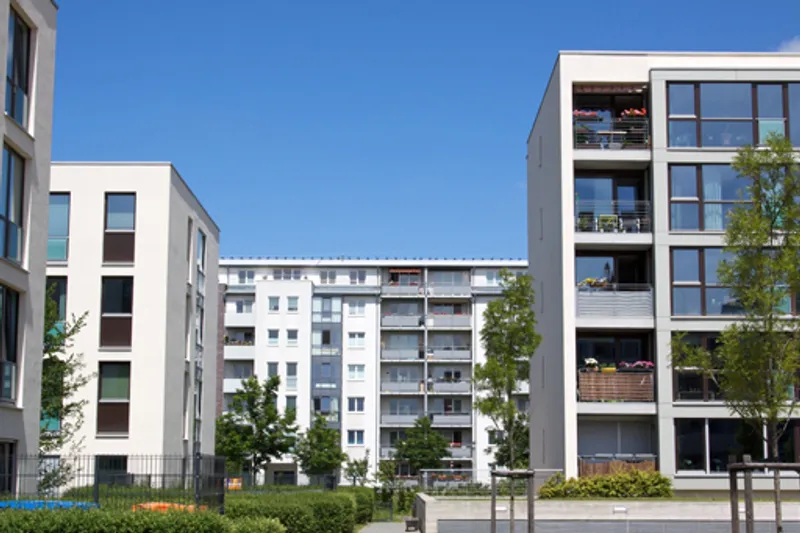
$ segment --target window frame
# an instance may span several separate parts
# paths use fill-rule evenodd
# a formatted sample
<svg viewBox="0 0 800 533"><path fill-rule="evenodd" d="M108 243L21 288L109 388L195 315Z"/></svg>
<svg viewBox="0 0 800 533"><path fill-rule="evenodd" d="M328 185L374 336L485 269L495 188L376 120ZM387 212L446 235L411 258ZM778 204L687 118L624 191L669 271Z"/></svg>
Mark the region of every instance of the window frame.
<svg viewBox="0 0 800 533"><path fill-rule="evenodd" d="M357 349L366 348L366 336L365 332L348 332L348 348Z"/></svg>
<svg viewBox="0 0 800 533"><path fill-rule="evenodd" d="M134 299L135 293L134 276L101 276L101 303L100 307L101 313L101 317L132 317L134 309ZM111 280L130 281L130 312L109 312L105 310L106 294L106 282Z"/></svg>
<svg viewBox="0 0 800 533"><path fill-rule="evenodd" d="M268 296L268 313L280 313L280 296Z"/></svg>
<svg viewBox="0 0 800 533"><path fill-rule="evenodd" d="M20 302L20 293L0 283L0 322L0 363L11 366L11 379L8 387L5 387L5 380L0 381L0 402L6 402L15 403L18 395L19 381L18 377L19 373L20 352L20 322L19 318Z"/></svg>
<svg viewBox="0 0 800 533"><path fill-rule="evenodd" d="M669 204L668 214L669 222L669 233L706 233L721 234L725 233L726 228L720 229L705 229L705 209L706 205L752 205L752 203L744 200L704 200L703 177L703 167L712 166L730 166L723 163L677 163L668 165L668 182ZM695 171L695 182L697 197L693 199L689 197L672 197L673 171L674 167L694 167ZM673 228L672 205L697 205L698 229L677 229ZM723 226L725 226L725 214L723 211Z"/></svg>
<svg viewBox="0 0 800 533"><path fill-rule="evenodd" d="M366 364L354 363L356 364L348 364L348 381L365 381L366 377ZM358 371L360 368L360 372Z"/></svg>
<svg viewBox="0 0 800 533"><path fill-rule="evenodd" d="M287 329L287 345L290 346L297 346L299 342L299 330L297 329ZM291 333L294 333L294 339L292 339Z"/></svg>
<svg viewBox="0 0 800 533"><path fill-rule="evenodd" d="M279 329L267 329L267 345L272 346L277 346L279 343ZM274 331L274 336L272 335Z"/></svg>
<svg viewBox="0 0 800 533"><path fill-rule="evenodd" d="M98 364L98 383L97 390L98 412L96 431L97 435L128 435L130 431L130 414L132 370L132 363L129 361L100 361ZM128 372L127 387L127 398L111 398L103 399L103 367L114 367L112 366L127 367ZM127 429L124 431L109 431L100 429L100 406L104 404L113 405L125 404L127 407Z"/></svg>
<svg viewBox="0 0 800 533"><path fill-rule="evenodd" d="M737 314L719 315L708 314L706 296L707 289L723 289L730 288L720 284L708 284L706 278L706 250L724 250L724 247L711 246L707 247L689 246L670 246L670 302L671 316L680 318L703 317L726 317L725 319L742 316ZM679 281L675 282L675 275L674 254L675 250L689 250L698 252L698 282ZM700 296L701 312L699 315L687 314L675 314L675 305L674 290L677 288L700 288Z"/></svg>
<svg viewBox="0 0 800 533"><path fill-rule="evenodd" d="M287 296L287 313L299 313L299 296Z"/></svg>
<svg viewBox="0 0 800 533"><path fill-rule="evenodd" d="M2 229L2 257L17 264L22 264L24 255L25 235L25 187L27 171L27 159L7 143L3 143L4 156L1 187L4 189L2 193L6 195L6 202L4 206L0 206L0 225ZM16 242L16 255L12 255L12 242ZM19 237L11 232L15 226L19 229ZM10 214L13 210L16 221L12 221ZM17 188L19 192L19 198L14 198ZM21 169L18 174L14 171L17 167ZM19 187L14 186L19 179Z"/></svg>
<svg viewBox="0 0 800 533"><path fill-rule="evenodd" d="M348 398L348 413L365 413L365 397L361 396L353 396Z"/></svg>
<svg viewBox="0 0 800 533"><path fill-rule="evenodd" d="M364 429L352 430L352 429L347 431L347 436L348 446L363 446L365 441Z"/></svg>
<svg viewBox="0 0 800 533"><path fill-rule="evenodd" d="M30 115L32 66L32 54L33 28L23 16L12 6L9 15L9 29L13 31L13 41L9 34L9 50L11 54L11 65L7 64L5 114L26 131L28 131ZM16 112L18 92L20 88L24 96L23 117L18 117ZM19 29L24 29L24 37L17 38ZM22 45L25 50L18 52L17 45Z"/></svg>
<svg viewBox="0 0 800 533"><path fill-rule="evenodd" d="M279 362L271 361L267 363L267 378L270 379L279 376L279 369L280 367Z"/></svg>
<svg viewBox="0 0 800 533"><path fill-rule="evenodd" d="M71 220L71 192L60 192L54 191L49 193L49 200L48 211L49 215L48 232L48 253L47 262L67 262L69 257L69 243ZM52 212L53 204L52 202L54 197L66 197L66 235L54 235L52 224L54 218ZM64 241L64 258L50 258L50 244L51 240Z"/></svg>

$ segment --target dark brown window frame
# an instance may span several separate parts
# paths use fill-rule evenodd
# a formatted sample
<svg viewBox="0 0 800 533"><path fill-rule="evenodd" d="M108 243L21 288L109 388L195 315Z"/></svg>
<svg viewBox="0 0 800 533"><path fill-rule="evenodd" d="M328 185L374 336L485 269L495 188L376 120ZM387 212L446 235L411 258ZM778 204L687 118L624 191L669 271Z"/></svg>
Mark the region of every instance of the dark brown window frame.
<svg viewBox="0 0 800 533"><path fill-rule="evenodd" d="M5 106L5 113L22 127L27 129L30 116L30 101L32 54L32 27L23 16L12 7L9 14L9 26L13 22L14 27L12 65L11 72L7 72L6 88L8 105ZM18 117L16 111L17 105L18 89L21 89L26 99L22 117ZM16 49L20 46L24 49L20 52ZM20 35L19 30L24 30Z"/></svg>
<svg viewBox="0 0 800 533"><path fill-rule="evenodd" d="M721 81L717 80L697 81L680 81L676 80L666 83L667 129L667 140L669 148L683 149L688 148L703 148L702 135L702 122L752 122L752 145L761 146L758 125L759 121L758 112L758 85L765 85L781 86L784 128L784 136L791 141L790 133L789 98L788 86L798 82L775 82L767 80L761 81ZM702 118L700 86L704 84L734 84L738 85L749 84L751 88L752 117L746 119L741 117L719 118ZM694 94L694 113L693 117L681 115L671 116L670 111L670 88L674 85L693 86ZM669 127L674 122L695 122L695 130L696 142L695 146L684 147L670 145ZM727 149L723 146L710 146L706 148ZM730 150L737 149L741 146L731 145Z"/></svg>
<svg viewBox="0 0 800 533"><path fill-rule="evenodd" d="M132 365L130 361L100 361L98 364L98 387L97 391L98 405L97 422L96 433L100 435L108 434L119 435L127 435L130 431L130 401L132 370ZM128 387L126 400L116 399L112 400L102 399L103 375L103 365L127 365L128 369ZM119 430L100 430L102 412L106 410L111 411L114 417L120 417L123 413L122 406L124 406L124 419L126 428L125 431ZM102 406L118 406L106 409Z"/></svg>
<svg viewBox="0 0 800 533"><path fill-rule="evenodd" d="M4 227L4 242L1 251L2 257L18 264L22 263L25 239L24 217L26 169L27 161L20 153L7 143L3 144L3 150L8 153L8 166L3 166L2 172L3 178L0 186L5 188L6 197L5 213L0 213L0 221ZM14 178L13 171L15 162L21 166L19 198L14 198ZM12 232L13 227L18 227L21 235L18 244L16 257L12 256L12 240L17 241L16 232ZM13 208L16 213L16 221L12 221L9 213Z"/></svg>
<svg viewBox="0 0 800 533"><path fill-rule="evenodd" d="M682 373L698 373L700 372L689 370L682 370L681 368L673 366L672 374L673 402L677 403L706 402L721 402L724 400L720 397L713 399L710 398L710 392L713 382L707 375L701 375L703 381L701 395L702 393L702 399L678 399L678 376ZM720 332L690 332L688 335L696 336L700 338L700 346L707 350L711 350L711 341L720 336Z"/></svg>
<svg viewBox="0 0 800 533"><path fill-rule="evenodd" d="M583 330L576 336L575 341L576 359L578 352L578 343L580 340L593 339L602 339L606 338L615 340L615 363L619 364L622 360L620 359L621 347L621 341L624 340L636 339L642 341L642 357L640 360L655 362L654 337L648 332L638 332L634 331L613 333L602 330ZM579 369L583 367L583 361L575 361Z"/></svg>
<svg viewBox="0 0 800 533"><path fill-rule="evenodd" d="M59 320L65 321L67 317L66 309L68 305L66 301L68 297L68 276L60 275L56 276L46 276L46 291L48 291L48 296L52 286L53 290L52 298L58 306L59 302L55 297L57 293L58 284L63 283L65 304L63 317L61 314L59 308Z"/></svg>
<svg viewBox="0 0 800 533"><path fill-rule="evenodd" d="M668 212L670 232L697 232L724 233L726 229L705 229L705 205L747 205L751 202L736 200L704 200L703 195L703 173L702 171L704 166L730 166L725 164L707 163L678 163L668 165L668 176L669 208ZM697 194L697 198L695 199L677 197L673 199L672 192L673 177L672 170L676 167L695 167L695 179ZM672 206L677 204L686 205L698 205L698 229L674 229L672 225Z"/></svg>
<svg viewBox="0 0 800 533"><path fill-rule="evenodd" d="M101 288L99 345L101 348L130 349L132 346L132 332L135 290L134 276L103 276L101 279ZM105 311L105 298L106 280L130 280L131 285L130 312L113 313ZM128 342L103 342L107 339L107 335L114 336L107 328L111 328L112 333L115 328L125 329L126 336L122 339Z"/></svg>
<svg viewBox="0 0 800 533"><path fill-rule="evenodd" d="M138 199L135 192L127 191L109 191L105 193L104 206L103 262L115 264L132 264L135 262L136 234L136 223L138 207ZM109 198L118 196L131 196L133 199L133 221L132 228L117 229L108 227L109 213Z"/></svg>
<svg viewBox="0 0 800 533"><path fill-rule="evenodd" d="M0 315L0 363L13 363L15 375L10 393L10 397L0 396L0 400L8 402L16 401L19 385L19 371L20 323L19 319L20 295L17 291L0 284L0 299L2 299L2 315Z"/></svg>

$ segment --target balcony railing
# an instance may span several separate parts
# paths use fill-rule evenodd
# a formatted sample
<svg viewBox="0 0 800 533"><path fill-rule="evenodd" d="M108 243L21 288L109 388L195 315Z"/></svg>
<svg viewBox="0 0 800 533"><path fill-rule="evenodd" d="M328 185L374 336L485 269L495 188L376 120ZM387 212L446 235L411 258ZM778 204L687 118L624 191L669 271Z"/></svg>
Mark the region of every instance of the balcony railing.
<svg viewBox="0 0 800 533"><path fill-rule="evenodd" d="M396 448L391 446L381 446L380 451L380 458L383 459L391 459L394 455L396 452Z"/></svg>
<svg viewBox="0 0 800 533"><path fill-rule="evenodd" d="M433 314L429 316L431 327L441 327L445 328L452 327L467 327L471 326L473 316L464 314L457 315Z"/></svg>
<svg viewBox="0 0 800 533"><path fill-rule="evenodd" d="M448 449L447 457L459 459L464 458L472 458L472 447L463 445L459 446L453 446L451 442L451 446Z"/></svg>
<svg viewBox="0 0 800 533"><path fill-rule="evenodd" d="M381 325L385 327L420 327L422 324L422 315L418 312L413 314L383 314L381 318Z"/></svg>
<svg viewBox="0 0 800 533"><path fill-rule="evenodd" d="M381 391L384 392L407 393L423 393L425 388L424 381L421 380L417 381L390 381L381 381Z"/></svg>
<svg viewBox="0 0 800 533"><path fill-rule="evenodd" d="M578 199L575 204L575 232L604 233L650 233L652 229L651 205L649 201L612 201L582 200Z"/></svg>
<svg viewBox="0 0 800 533"><path fill-rule="evenodd" d="M381 289L383 293L388 295L409 296L417 295L422 296L425 290L423 283L411 284L397 284L389 282L384 284Z"/></svg>
<svg viewBox="0 0 800 533"><path fill-rule="evenodd" d="M646 117L628 118L617 118L611 119L599 117L588 117L577 117L573 119L574 143L575 148L586 149L620 150L625 149L647 149L650 145L649 121Z"/></svg>
<svg viewBox="0 0 800 533"><path fill-rule="evenodd" d="M579 476L584 477L609 474L636 470L643 471L654 471L658 468L656 462L657 456L654 454L646 453L644 454L598 454L591 456L583 456L579 458Z"/></svg>
<svg viewBox="0 0 800 533"><path fill-rule="evenodd" d="M428 283L428 295L433 296L440 296L444 297L449 296L470 296L472 292L470 282L466 280L461 283L432 282Z"/></svg>
<svg viewBox="0 0 800 533"><path fill-rule="evenodd" d="M626 284L606 283L601 280L593 281L587 280L576 286L576 317L653 317L654 313L653 302L653 290L650 285L642 284Z"/></svg>
<svg viewBox="0 0 800 533"><path fill-rule="evenodd" d="M652 370L636 371L620 371L608 372L602 371L580 370L578 374L578 393L580 402L654 402L654 374Z"/></svg>
<svg viewBox="0 0 800 533"><path fill-rule="evenodd" d="M435 426L460 426L471 425L471 414L467 412L468 413L431 413L431 423Z"/></svg>
<svg viewBox="0 0 800 533"><path fill-rule="evenodd" d="M0 400L9 401L16 401L17 381L17 370L16 363L8 361L0 361Z"/></svg>
<svg viewBox="0 0 800 533"><path fill-rule="evenodd" d="M468 346L431 346L428 351L428 356L429 360L471 360L471 348Z"/></svg>
<svg viewBox="0 0 800 533"><path fill-rule="evenodd" d="M421 360L422 348L385 348L381 350L381 359L388 360Z"/></svg>
<svg viewBox="0 0 800 533"><path fill-rule="evenodd" d="M464 393L466 394L471 392L471 382L467 381L435 381L429 389L429 392L440 393Z"/></svg>
<svg viewBox="0 0 800 533"><path fill-rule="evenodd" d="M381 413L381 423L385 425L392 425L413 426L418 418L423 415L420 413L405 413L401 414L391 413Z"/></svg>

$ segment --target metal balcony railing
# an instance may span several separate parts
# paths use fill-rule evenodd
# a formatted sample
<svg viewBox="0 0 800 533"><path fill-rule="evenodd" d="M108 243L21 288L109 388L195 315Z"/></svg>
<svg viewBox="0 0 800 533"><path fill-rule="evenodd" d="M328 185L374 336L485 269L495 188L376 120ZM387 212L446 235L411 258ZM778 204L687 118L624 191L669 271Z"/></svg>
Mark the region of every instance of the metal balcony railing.
<svg viewBox="0 0 800 533"><path fill-rule="evenodd" d="M616 118L612 119L586 116L573 118L574 147L582 149L597 149L610 150L633 149L647 149L650 145L650 136L649 121L646 117L628 118Z"/></svg>
<svg viewBox="0 0 800 533"><path fill-rule="evenodd" d="M471 360L471 350L470 346L430 346L427 353L429 360Z"/></svg>
<svg viewBox="0 0 800 533"><path fill-rule="evenodd" d="M583 370L578 372L578 393L580 402L655 402L654 371L634 371L626 372L620 371L610 372Z"/></svg>
<svg viewBox="0 0 800 533"><path fill-rule="evenodd" d="M421 296L424 295L425 288L422 283L402 284L391 282L384 282L381 289L382 293L389 295L408 296L417 295Z"/></svg>
<svg viewBox="0 0 800 533"><path fill-rule="evenodd" d="M427 295L434 296L470 296L472 292L472 288L470 283L468 280L464 280L458 283L452 282L429 282L427 286L428 288Z"/></svg>
<svg viewBox="0 0 800 533"><path fill-rule="evenodd" d="M432 314L428 316L429 322L429 326L434 327L441 327L445 328L452 327L469 327L472 323L472 315L466 314Z"/></svg>
<svg viewBox="0 0 800 533"><path fill-rule="evenodd" d="M422 414L421 412L411 413L389 413L381 413L381 423L385 425L390 425L413 426L416 421Z"/></svg>
<svg viewBox="0 0 800 533"><path fill-rule="evenodd" d="M429 389L429 392L438 393L471 393L471 382L465 380L463 381L435 381Z"/></svg>
<svg viewBox="0 0 800 533"><path fill-rule="evenodd" d="M471 414L468 412L459 412L461 413L452 412L450 413L430 413L432 426L463 426L471 424Z"/></svg>
<svg viewBox="0 0 800 533"><path fill-rule="evenodd" d="M652 229L651 205L649 201L627 201L619 200L615 201L585 200L576 200L575 207L575 232L604 233L650 233Z"/></svg>
<svg viewBox="0 0 800 533"><path fill-rule="evenodd" d="M422 317L421 313L401 314L384 313L381 318L381 325L385 327L422 327Z"/></svg>
<svg viewBox="0 0 800 533"><path fill-rule="evenodd" d="M423 358L420 354L424 353L422 347L414 348L393 348L383 348L381 351L381 359L388 360L420 360Z"/></svg>
<svg viewBox="0 0 800 533"><path fill-rule="evenodd" d="M425 384L423 380L395 381L388 380L381 382L381 391L384 392L409 393L425 393Z"/></svg>
<svg viewBox="0 0 800 533"><path fill-rule="evenodd" d="M653 289L650 285L642 284L624 284L608 283L601 280L586 280L576 287L576 317L654 317L654 306Z"/></svg>

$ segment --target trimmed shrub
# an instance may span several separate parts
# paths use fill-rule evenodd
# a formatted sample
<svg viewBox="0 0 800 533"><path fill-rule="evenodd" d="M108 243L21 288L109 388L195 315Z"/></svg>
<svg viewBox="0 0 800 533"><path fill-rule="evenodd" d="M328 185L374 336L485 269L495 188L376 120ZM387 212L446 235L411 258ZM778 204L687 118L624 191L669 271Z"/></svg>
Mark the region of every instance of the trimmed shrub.
<svg viewBox="0 0 800 533"><path fill-rule="evenodd" d="M215 513L203 513L171 512L167 513L145 512L130 512L95 510L88 511L78 510L9 510L0 512L0 533L105 533L116 532L137 533L232 533L232 522Z"/></svg>
<svg viewBox="0 0 800 533"><path fill-rule="evenodd" d="M286 533L286 529L276 518L250 517L245 517L232 521L233 526L232 533Z"/></svg>
<svg viewBox="0 0 800 533"><path fill-rule="evenodd" d="M659 472L631 470L607 475L602 475L565 479L562 473L554 475L541 486L538 493L540 499L581 499L604 498L667 498L673 495L671 480Z"/></svg>
<svg viewBox="0 0 800 533"><path fill-rule="evenodd" d="M245 494L227 495L225 511L226 516L236 521L246 518L270 518L277 519L285 528L287 533L317 533L316 520L315 515L309 507L297 500L295 496L289 497L279 494L250 495Z"/></svg>
<svg viewBox="0 0 800 533"><path fill-rule="evenodd" d="M355 520L357 524L366 524L372 521L373 514L375 506L375 492L372 488L366 487L339 487L338 490L343 492L352 494L355 502Z"/></svg>
<svg viewBox="0 0 800 533"><path fill-rule="evenodd" d="M316 531L320 533L353 533L355 525L355 503L352 495L329 492L327 493L307 494L295 494L293 498L299 500L310 507L316 519Z"/></svg>

